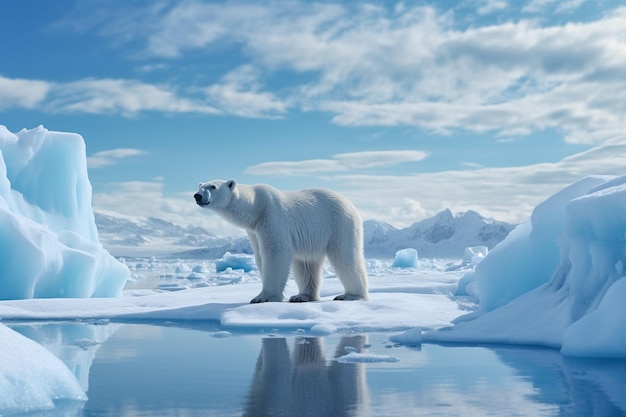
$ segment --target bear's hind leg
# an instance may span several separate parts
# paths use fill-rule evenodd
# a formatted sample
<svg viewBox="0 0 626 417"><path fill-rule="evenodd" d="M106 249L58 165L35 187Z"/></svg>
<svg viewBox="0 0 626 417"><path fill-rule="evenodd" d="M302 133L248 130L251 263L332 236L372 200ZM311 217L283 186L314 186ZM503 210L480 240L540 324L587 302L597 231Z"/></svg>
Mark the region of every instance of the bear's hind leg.
<svg viewBox="0 0 626 417"><path fill-rule="evenodd" d="M292 302L298 302L319 301L319 294L321 282L321 272L322 260L295 260L293 263L293 271L295 280L299 290L299 294L291 297L289 301Z"/></svg>

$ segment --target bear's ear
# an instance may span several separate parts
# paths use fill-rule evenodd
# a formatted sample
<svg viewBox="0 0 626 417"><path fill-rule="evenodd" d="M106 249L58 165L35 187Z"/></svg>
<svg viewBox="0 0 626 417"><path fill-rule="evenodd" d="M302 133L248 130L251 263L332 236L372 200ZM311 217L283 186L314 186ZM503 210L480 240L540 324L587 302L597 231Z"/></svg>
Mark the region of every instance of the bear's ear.
<svg viewBox="0 0 626 417"><path fill-rule="evenodd" d="M227 180L226 185L227 185L229 189L234 190L234 189L236 185L236 181L233 179L232 179L228 181Z"/></svg>

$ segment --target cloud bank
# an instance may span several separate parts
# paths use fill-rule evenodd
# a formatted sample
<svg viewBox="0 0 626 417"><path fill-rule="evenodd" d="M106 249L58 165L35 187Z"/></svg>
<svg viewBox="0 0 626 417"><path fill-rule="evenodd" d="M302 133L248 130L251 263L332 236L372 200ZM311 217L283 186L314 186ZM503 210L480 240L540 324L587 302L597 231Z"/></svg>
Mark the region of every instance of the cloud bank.
<svg viewBox="0 0 626 417"><path fill-rule="evenodd" d="M626 119L626 7L614 8L592 20L545 24L540 15L548 10L558 14L577 10L584 1L556 2L534 0L523 5L520 20L503 19L511 3L491 0L476 3L475 10L442 10L429 6L394 5L291 2L250 3L244 2L165 2L143 7L130 3L116 11L106 7L81 8L81 25L74 24L76 30L93 30L113 43L125 45L141 57L140 67L164 66L163 61L174 63L187 56L200 54L209 62L223 50L233 51L236 57L211 76L213 82L194 82L172 78L170 71L160 70L170 78L158 84L138 79L86 79L63 83L53 81L0 78L0 107L41 107L60 112L114 113L130 117L145 111L234 115L242 117L284 117L291 111L316 111L329 113L333 123L349 126L415 126L437 134L449 134L458 130L520 136L555 128L571 143L599 143L621 131ZM499 19L485 20L483 16L502 13Z"/></svg>

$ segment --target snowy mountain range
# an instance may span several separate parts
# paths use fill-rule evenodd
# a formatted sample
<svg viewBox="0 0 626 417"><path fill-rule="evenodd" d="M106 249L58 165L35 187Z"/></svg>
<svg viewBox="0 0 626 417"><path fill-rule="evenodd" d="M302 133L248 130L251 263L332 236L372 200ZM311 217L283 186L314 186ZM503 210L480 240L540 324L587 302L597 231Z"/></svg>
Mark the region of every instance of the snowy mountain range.
<svg viewBox="0 0 626 417"><path fill-rule="evenodd" d="M486 246L490 249L506 237L515 225L483 217L478 212L470 211L455 214L448 210L444 210L433 217L416 223L406 228L399 229L385 222L370 220L364 222L364 235L365 253L367 257L382 258L392 258L397 250L405 248L413 248L417 250L420 257L433 258L462 258L465 247L476 246ZM234 253L253 253L246 237L219 237L207 230L196 226L181 226L162 219L150 218L138 220L119 217L110 213L95 212L95 217L101 242L114 256L173 256L183 258L219 258L227 251Z"/></svg>
<svg viewBox="0 0 626 417"><path fill-rule="evenodd" d="M462 258L465 247L478 246L486 246L490 249L506 237L515 226L508 223L486 218L474 211L469 211L455 214L446 209L433 217L423 220L403 229L398 229L387 223L374 220L364 221L364 233L365 253L367 257L389 258L394 256L396 251L405 248L413 248L417 250L420 257L431 258Z"/></svg>

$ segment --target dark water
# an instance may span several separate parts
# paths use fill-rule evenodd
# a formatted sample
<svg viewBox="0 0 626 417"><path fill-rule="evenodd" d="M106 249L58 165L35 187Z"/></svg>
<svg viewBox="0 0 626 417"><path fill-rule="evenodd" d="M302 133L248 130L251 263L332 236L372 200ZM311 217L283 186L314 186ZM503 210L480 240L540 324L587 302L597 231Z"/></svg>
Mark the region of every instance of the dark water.
<svg viewBox="0 0 626 417"><path fill-rule="evenodd" d="M335 335L309 338L305 333L262 333L228 334L215 327L191 328L179 323L171 325L55 323L11 326L16 330L40 342L58 356L75 372L90 399L80 404L60 404L57 410L36 414L43 416L176 416L444 416L626 416L626 361L577 360L564 358L557 351L546 349L501 347L471 347L428 345L417 347L395 346L388 341L389 333Z"/></svg>

